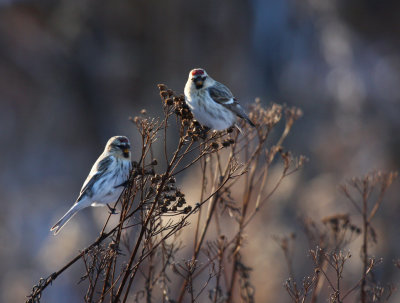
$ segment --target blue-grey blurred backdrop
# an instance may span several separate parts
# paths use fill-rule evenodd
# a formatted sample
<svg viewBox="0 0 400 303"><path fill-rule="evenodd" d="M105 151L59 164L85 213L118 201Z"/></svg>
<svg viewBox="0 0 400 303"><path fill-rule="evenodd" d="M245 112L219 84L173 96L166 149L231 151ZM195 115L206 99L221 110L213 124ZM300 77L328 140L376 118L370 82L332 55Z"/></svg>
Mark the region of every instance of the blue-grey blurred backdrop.
<svg viewBox="0 0 400 303"><path fill-rule="evenodd" d="M105 1L75 0L43 1L0 0L0 243L0 302L22 302L38 279L54 271L95 238L106 215L105 209L84 210L55 238L49 232L49 228L73 203L90 168L110 136L120 134L130 136L135 153L135 134L128 119L145 107L153 116L162 112L156 83L164 83L177 92L182 92L189 69L203 66L215 79L227 84L244 105L259 97L266 105L275 102L301 107L305 115L294 127L285 147L297 154L304 154L311 159L305 169L290 180L265 213L265 224L258 223L254 236L263 240L250 244L249 252L256 257L247 264L256 268L253 274L257 300L261 302L290 302L282 286L287 276L285 264L271 235L298 232L297 215L308 215L317 219L333 213L353 211L337 191L337 185L353 175L360 175L374 169L395 169L399 167L400 137L400 39L400 1L253 0L189 1L123 0ZM391 190L376 222L379 239L374 252L387 261L382 274L385 282L399 277L390 262L399 256L399 188ZM45 292L44 302L82 302L84 285L75 286L83 267L74 266ZM275 281L265 281L265 271L274 271ZM300 260L308 257L305 248L298 251ZM308 273L299 266L299 278ZM253 264L260 259L264 265Z"/></svg>

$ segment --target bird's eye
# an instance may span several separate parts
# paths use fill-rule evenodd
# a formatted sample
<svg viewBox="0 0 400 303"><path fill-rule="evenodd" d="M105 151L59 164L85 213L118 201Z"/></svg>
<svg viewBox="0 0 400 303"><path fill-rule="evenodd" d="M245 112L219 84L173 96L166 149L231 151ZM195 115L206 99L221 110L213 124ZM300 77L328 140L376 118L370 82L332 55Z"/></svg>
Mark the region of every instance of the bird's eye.
<svg viewBox="0 0 400 303"><path fill-rule="evenodd" d="M115 146L122 150L129 149L130 147L130 145L128 144L116 144Z"/></svg>

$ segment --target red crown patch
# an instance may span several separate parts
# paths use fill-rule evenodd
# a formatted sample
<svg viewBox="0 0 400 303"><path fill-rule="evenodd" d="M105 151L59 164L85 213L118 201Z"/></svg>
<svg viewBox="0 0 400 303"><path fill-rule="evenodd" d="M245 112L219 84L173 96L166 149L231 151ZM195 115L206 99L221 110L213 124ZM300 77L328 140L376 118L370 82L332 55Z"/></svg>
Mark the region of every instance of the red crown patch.
<svg viewBox="0 0 400 303"><path fill-rule="evenodd" d="M201 69L196 69L192 71L192 76L203 75L204 73L205 72Z"/></svg>

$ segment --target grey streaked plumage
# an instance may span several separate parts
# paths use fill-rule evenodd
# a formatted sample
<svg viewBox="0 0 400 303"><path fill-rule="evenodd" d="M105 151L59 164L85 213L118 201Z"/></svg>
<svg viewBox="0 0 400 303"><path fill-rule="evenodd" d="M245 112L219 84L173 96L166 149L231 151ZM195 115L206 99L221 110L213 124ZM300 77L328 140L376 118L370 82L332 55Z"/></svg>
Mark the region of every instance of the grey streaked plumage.
<svg viewBox="0 0 400 303"><path fill-rule="evenodd" d="M247 121L251 126L255 126L243 109L234 97L230 90L224 85L216 81L209 76L204 69L197 68L191 71L187 82L185 86L185 95L186 101L192 112L196 120L203 125L216 130L223 130L235 125L237 115L238 116Z"/></svg>
<svg viewBox="0 0 400 303"><path fill-rule="evenodd" d="M92 206L108 205L108 203L116 202L124 189L124 183L128 180L131 167L131 160L129 140L123 136L116 136L109 139L103 152L94 164L81 189L79 197L70 209L51 229L56 235L64 225L80 210L87 207Z"/></svg>
<svg viewBox="0 0 400 303"><path fill-rule="evenodd" d="M243 119L244 119L253 127L255 127L254 123L251 121L247 115L244 110L234 97L229 89L224 85L216 81L215 80L215 85L208 88L208 92L209 92L211 98L216 102L224 106L233 112L238 116Z"/></svg>
<svg viewBox="0 0 400 303"><path fill-rule="evenodd" d="M77 202L79 202L83 197L87 195L87 196L92 197L93 196L93 192L92 192L94 184L107 172L107 167L109 167L113 160L111 156L107 156L100 161L95 163L96 167L95 168L96 173L93 175L89 174L82 187Z"/></svg>

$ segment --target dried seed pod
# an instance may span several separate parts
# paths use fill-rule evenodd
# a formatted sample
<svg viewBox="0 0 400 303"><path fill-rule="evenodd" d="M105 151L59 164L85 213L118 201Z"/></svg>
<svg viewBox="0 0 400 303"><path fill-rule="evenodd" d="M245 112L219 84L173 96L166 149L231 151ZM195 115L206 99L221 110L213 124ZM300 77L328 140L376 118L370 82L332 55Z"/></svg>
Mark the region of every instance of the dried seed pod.
<svg viewBox="0 0 400 303"><path fill-rule="evenodd" d="M165 103L170 106L173 105L173 100L170 98L169 98L165 100Z"/></svg>
<svg viewBox="0 0 400 303"><path fill-rule="evenodd" d="M173 92L171 89L167 89L167 92L170 97L173 96L174 93Z"/></svg>
<svg viewBox="0 0 400 303"><path fill-rule="evenodd" d="M154 158L150 164L154 166L158 164L157 160L155 159Z"/></svg>
<svg viewBox="0 0 400 303"><path fill-rule="evenodd" d="M194 127L201 128L201 124L196 120L197 121L193 121L193 123Z"/></svg>
<svg viewBox="0 0 400 303"><path fill-rule="evenodd" d="M164 91L167 90L167 86L164 84L159 84L157 85L160 91Z"/></svg>
<svg viewBox="0 0 400 303"><path fill-rule="evenodd" d="M192 207L190 206L188 206L183 209L185 210L183 210L185 214L188 214L192 209Z"/></svg>
<svg viewBox="0 0 400 303"><path fill-rule="evenodd" d="M231 145L230 144L229 140L226 140L222 142L223 147L227 147Z"/></svg>
<svg viewBox="0 0 400 303"><path fill-rule="evenodd" d="M168 95L167 91L161 91L160 94L161 97L165 99L166 97L167 99Z"/></svg>
<svg viewBox="0 0 400 303"><path fill-rule="evenodd" d="M217 142L212 142L210 146L212 147L210 148L217 149L218 149L219 145Z"/></svg>

